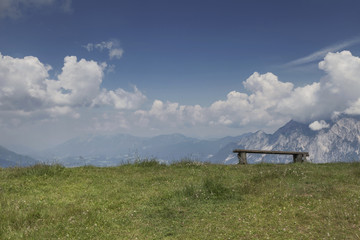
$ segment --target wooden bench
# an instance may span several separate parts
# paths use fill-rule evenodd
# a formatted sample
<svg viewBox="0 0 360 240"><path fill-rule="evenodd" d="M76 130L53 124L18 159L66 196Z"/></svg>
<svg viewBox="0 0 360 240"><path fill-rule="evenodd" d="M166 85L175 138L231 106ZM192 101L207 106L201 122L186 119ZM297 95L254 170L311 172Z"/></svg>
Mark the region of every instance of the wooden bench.
<svg viewBox="0 0 360 240"><path fill-rule="evenodd" d="M240 149L236 149L232 151L234 152L232 153L238 153L239 164L247 164L247 160L246 153L268 154L276 154L289 155L293 155L293 163L302 162L306 161L306 157L310 156L308 152L304 152L284 151L279 151L259 150L250 150Z"/></svg>

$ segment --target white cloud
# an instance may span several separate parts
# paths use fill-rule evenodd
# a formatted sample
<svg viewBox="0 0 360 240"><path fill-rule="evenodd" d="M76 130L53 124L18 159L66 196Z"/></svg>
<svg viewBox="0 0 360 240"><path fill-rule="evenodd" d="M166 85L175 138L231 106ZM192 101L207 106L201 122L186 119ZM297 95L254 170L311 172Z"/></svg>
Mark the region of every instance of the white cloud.
<svg viewBox="0 0 360 240"><path fill-rule="evenodd" d="M134 123L142 127L166 127L167 124L173 127L180 126L193 126L199 124L204 124L206 120L205 109L198 105L191 106L181 105L178 103L167 102L165 103L160 100L155 100L151 107L148 111L143 110L139 110L134 113Z"/></svg>
<svg viewBox="0 0 360 240"><path fill-rule="evenodd" d="M47 104L45 100L47 96L45 80L49 77L48 72L50 67L43 64L35 57L26 57L22 59L17 58L13 58L9 56L2 56L0 53L0 79L1 83L0 94L0 110L18 110L31 111Z"/></svg>
<svg viewBox="0 0 360 240"><path fill-rule="evenodd" d="M80 116L80 114L74 111L71 107L67 106L55 106L53 107L45 110L45 112L52 118L57 118L57 117L66 115L70 116L74 118L79 118Z"/></svg>
<svg viewBox="0 0 360 240"><path fill-rule="evenodd" d="M256 72L252 75L243 83L246 89L254 93L249 96L249 100L252 105L256 108L268 108L274 106L280 100L290 96L291 92L294 87L292 83L286 82L282 82L278 80L278 77L271 73L267 73L262 75Z"/></svg>
<svg viewBox="0 0 360 240"><path fill-rule="evenodd" d="M295 66L304 64L320 60L321 59L329 53L339 51L354 45L360 44L360 37L357 37L352 39L330 46L315 52L307 56L297 59L286 64L284 65L287 66Z"/></svg>
<svg viewBox="0 0 360 240"><path fill-rule="evenodd" d="M320 83L316 82L309 85L302 87L298 87L294 89L288 97L280 100L276 106L274 110L275 114L279 114L285 116L301 121L307 121L310 119L316 119L319 112L314 110L318 105L318 93L320 89Z"/></svg>
<svg viewBox="0 0 360 240"><path fill-rule="evenodd" d="M90 43L87 43L89 44L82 46L85 48L90 52L91 50L92 52L94 48L94 44Z"/></svg>
<svg viewBox="0 0 360 240"><path fill-rule="evenodd" d="M319 94L319 107L318 111L328 116L335 111L346 112L355 112L358 107L357 102L360 98L360 83L359 79L360 73L360 58L352 55L350 51L341 51L343 52L329 53L319 64L319 68L325 71L326 75L320 80L321 90Z"/></svg>
<svg viewBox="0 0 360 240"><path fill-rule="evenodd" d="M110 59L116 58L119 59L122 57L124 51L122 50L124 49L116 48L114 49L110 49L109 51L109 55Z"/></svg>
<svg viewBox="0 0 360 240"><path fill-rule="evenodd" d="M52 80L46 80L46 85L47 83L49 97L55 104L59 104L73 106L85 106L90 105L93 99L96 98L99 92L103 76L103 69L101 65L94 61L88 61L84 59L77 61L77 58L74 56L69 56L64 59L64 67L62 68L62 72L58 77L58 81Z"/></svg>
<svg viewBox="0 0 360 240"><path fill-rule="evenodd" d="M319 68L325 72L324 77L317 82L301 87L294 87L293 83L280 81L277 76L271 73L260 74L256 72L242 83L249 93L234 91L229 92L225 100L216 101L208 107L180 105L179 103L164 102L159 100L155 100L150 110L146 111L142 110L137 112L139 122L145 126L157 126L157 122L178 127L190 125L203 126L225 126L229 127L267 129L279 126L292 119L304 122L314 122L311 126L315 129L327 126L325 121L315 122L319 119L329 119L336 114L342 113L355 114L360 114L360 65L360 58L354 56L348 51L333 53L328 53L324 59L319 64Z"/></svg>
<svg viewBox="0 0 360 240"><path fill-rule="evenodd" d="M295 87L292 83L279 80L277 76L272 73L261 74L256 72L250 76L243 82L244 90L230 91L224 99L215 101L207 107L198 105L183 105L179 103L160 100L154 100L148 109L138 109L146 99L145 95L135 87L133 91L126 91L122 89L102 89L101 85L106 68L105 64L69 56L64 59L64 65L61 72L55 79L51 79L48 72L52 68L35 57L15 58L0 55L0 109L1 125L8 124L14 126L18 126L22 119L51 120L66 116L79 119L89 128L99 131L113 131L118 130L149 134L149 131L159 131L184 132L201 131L211 133L218 131L219 135L232 128L239 128L238 132L261 129L269 131L274 130L291 119L310 123L309 127L315 130L327 127L327 123L320 119L328 119L340 113L355 114L360 114L360 58L353 55L348 51L329 53L319 64L319 68L324 71L324 76L317 82L300 87Z"/></svg>
<svg viewBox="0 0 360 240"><path fill-rule="evenodd" d="M344 113L352 115L360 115L360 97L357 101L351 102L350 106L346 109L345 109Z"/></svg>
<svg viewBox="0 0 360 240"><path fill-rule="evenodd" d="M115 91L111 90L102 89L102 91L98 94L96 98L93 99L92 104L94 106L105 105L109 105L113 106L117 109L135 109L139 107L146 99L146 96L141 93L135 86L134 88L134 92L128 92L122 89L116 89Z"/></svg>
<svg viewBox="0 0 360 240"><path fill-rule="evenodd" d="M107 50L109 51L109 56L110 60L116 58L116 59L120 59L122 56L124 52L125 51L121 48L119 48L119 42L116 40L112 40L108 41L104 41L100 43L95 44L93 43L87 43L89 44L82 46L85 48L90 52L96 49L100 51Z"/></svg>
<svg viewBox="0 0 360 240"><path fill-rule="evenodd" d="M82 59L78 60L75 56L71 56L65 57L62 72L58 75L56 80L50 79L48 72L51 67L40 62L38 58L30 56L22 58L15 58L8 56L2 56L0 53L0 116L16 114L16 118L24 118L35 117L40 119L44 119L49 117L68 116L79 118L79 114L76 109L107 105L111 106L115 109L133 109L137 108L142 104L146 97L134 86L134 92L128 92L122 89L110 90L100 88L103 78L103 72L106 65L94 61Z"/></svg>
<svg viewBox="0 0 360 240"><path fill-rule="evenodd" d="M278 119L283 119L282 116L275 118L274 116L274 112L279 103L284 99L290 97L293 90L293 83L285 83L278 80L277 76L271 73L261 74L255 72L243 83L245 87L251 94L249 96L248 94L235 91L230 92L227 96L227 99L214 102L210 107L209 110L212 120L211 121L212 124L223 124L235 127L237 127L249 125L262 124L269 126L277 123Z"/></svg>
<svg viewBox="0 0 360 240"><path fill-rule="evenodd" d="M327 121L321 120L320 121L316 121L312 122L309 126L310 129L314 131L318 131L325 128L329 128L331 126L327 123L325 122Z"/></svg>
<svg viewBox="0 0 360 240"><path fill-rule="evenodd" d="M53 6L55 5L56 6L58 2L61 4L60 8L65 12L71 13L72 11L72 1L70 0L1 0L0 3L0 18L7 18L5 17L13 18L17 18L21 17L24 11L24 10L31 9L37 9L43 7Z"/></svg>
<svg viewBox="0 0 360 240"><path fill-rule="evenodd" d="M109 41L106 42L104 41L100 43L96 44L94 44L94 47L97 49L101 50L101 51L105 49L111 50L116 44L117 46L117 42L113 40Z"/></svg>

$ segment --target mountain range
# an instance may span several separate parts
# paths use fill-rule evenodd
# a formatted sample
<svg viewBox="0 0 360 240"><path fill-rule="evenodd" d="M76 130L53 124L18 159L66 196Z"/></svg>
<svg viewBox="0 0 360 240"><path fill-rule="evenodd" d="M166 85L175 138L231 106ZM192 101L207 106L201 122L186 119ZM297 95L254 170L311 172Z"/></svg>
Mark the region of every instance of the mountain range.
<svg viewBox="0 0 360 240"><path fill-rule="evenodd" d="M310 155L307 161L319 163L342 161L358 161L360 154L360 118L358 117L344 115L332 120L327 120L327 124L320 130L314 131L309 128L309 124L302 123L292 120L270 135L260 130L254 133L247 133L239 136L208 140L203 140L192 138L179 134L162 135L154 137L138 137L124 134L108 135L90 135L74 138L50 149L30 155L34 158L43 162L54 163L59 163L70 167L83 165L112 166L136 161L136 159L156 158L159 162L171 163L185 158L197 161L226 164L234 164L238 162L237 155L231 152L235 149L243 149L297 151L307 151ZM292 161L292 156L278 155L248 154L248 163L270 162L275 163L287 163ZM7 162L10 158L2 158L1 152L5 150L0 147L0 157L2 165L14 166ZM33 159L28 161L24 160L24 164L33 163ZM18 164L22 161L17 160Z"/></svg>
<svg viewBox="0 0 360 240"><path fill-rule="evenodd" d="M66 166L92 165L101 166L112 166L135 161L138 159L147 159L156 158L158 161L168 163L186 158L198 161L210 161L213 155L229 144L234 142L238 142L243 137L247 136L247 134L236 137L227 137L219 139L209 140L203 140L192 138L179 134L162 135L153 137L138 137L130 135L120 134L115 135L91 135L74 138L60 145L37 154L36 158L40 159L45 162L55 162L60 163Z"/></svg>
<svg viewBox="0 0 360 240"><path fill-rule="evenodd" d="M318 131L314 131L310 129L308 124L300 123L292 120L272 134L267 134L261 131L259 131L241 139L235 144L229 144L222 152L212 158L213 162L222 163L238 163L237 156L229 151L234 148L245 149L280 150L283 151L305 151L309 152L309 156L308 161L316 163L358 161L360 156L360 119L356 117L343 116L336 119L328 121L328 126ZM249 154L248 158L248 162L253 163L262 162L287 163L292 161L292 156L280 155L271 155Z"/></svg>

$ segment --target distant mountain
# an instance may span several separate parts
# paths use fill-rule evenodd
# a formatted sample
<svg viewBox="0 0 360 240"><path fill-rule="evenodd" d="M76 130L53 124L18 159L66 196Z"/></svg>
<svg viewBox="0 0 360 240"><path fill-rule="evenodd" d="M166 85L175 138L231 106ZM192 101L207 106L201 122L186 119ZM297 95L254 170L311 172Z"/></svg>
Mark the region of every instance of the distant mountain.
<svg viewBox="0 0 360 240"><path fill-rule="evenodd" d="M212 140L201 140L178 134L162 135L154 137L138 137L124 134L110 135L91 135L75 138L39 154L36 158L45 162L60 163L66 166L94 165L99 166L112 166L134 161L136 159L155 158L160 161L170 163L185 158L189 158L198 161L227 164L234 164L238 162L237 156L231 150L238 148L247 149L297 151L306 151L310 153L309 161L316 162L354 161L360 158L360 117L343 116L333 121L328 121L329 127L316 132L309 128L309 124L300 123L292 120L272 134L268 134L262 131L250 133L235 137L228 137ZM282 155L272 155L248 154L248 163L254 163L263 162L284 163L292 162L292 156Z"/></svg>
<svg viewBox="0 0 360 240"><path fill-rule="evenodd" d="M342 162L359 160L360 156L360 120L354 117L344 116L334 121L329 121L330 127L317 131L312 131L307 124L300 123L292 120L282 127L277 130L274 134L266 134L260 131L243 138L237 144L232 143L222 149L210 161L218 163L238 163L237 156L229 151L234 148L249 149L278 150L289 151L308 151L310 156L308 161L320 163L342 161ZM272 155L248 154L248 162L252 163L261 162L269 162L286 163L292 161L292 156L280 155Z"/></svg>
<svg viewBox="0 0 360 240"><path fill-rule="evenodd" d="M4 167L27 166L33 165L37 163L38 163L38 161L30 157L18 154L7 149L1 146L0 147L0 167L6 168Z"/></svg>
<svg viewBox="0 0 360 240"><path fill-rule="evenodd" d="M358 161L360 156L360 120L356 118L352 118L346 117L347 118L342 118L333 123L330 128L321 130L315 137L312 142L312 144L309 144L309 151L313 159L318 162L339 161Z"/></svg>
<svg viewBox="0 0 360 240"><path fill-rule="evenodd" d="M180 134L161 135L154 137L138 137L130 135L120 134L115 135L91 135L75 138L57 146L40 153L35 156L45 162L54 162L63 164L66 166L93 165L100 166L111 166L123 163L132 162L138 158L157 158L159 161L168 162L178 161L184 158L190 158L197 161L207 161L222 148L232 142L237 142L247 134L236 137L229 137L213 140L201 140L184 136Z"/></svg>

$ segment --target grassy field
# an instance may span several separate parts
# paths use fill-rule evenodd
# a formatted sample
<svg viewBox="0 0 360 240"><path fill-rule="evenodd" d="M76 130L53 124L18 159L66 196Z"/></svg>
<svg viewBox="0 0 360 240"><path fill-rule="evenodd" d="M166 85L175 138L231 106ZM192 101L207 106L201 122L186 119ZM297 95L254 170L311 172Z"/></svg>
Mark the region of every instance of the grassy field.
<svg viewBox="0 0 360 240"><path fill-rule="evenodd" d="M268 164L228 166L185 162L169 165L161 165L154 161L146 161L139 163L106 168L91 167L65 168L58 165L51 166L39 165L33 167L0 169L0 239L360 239L360 163L304 164L272 165Z"/></svg>

